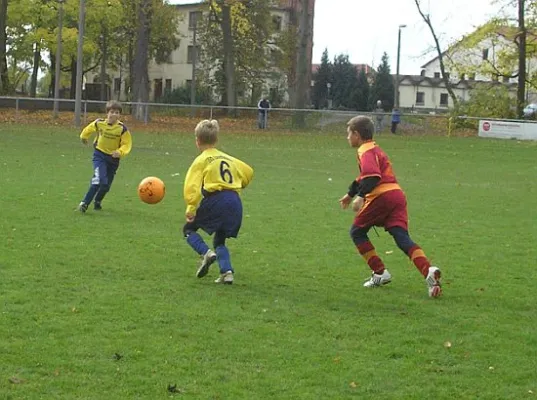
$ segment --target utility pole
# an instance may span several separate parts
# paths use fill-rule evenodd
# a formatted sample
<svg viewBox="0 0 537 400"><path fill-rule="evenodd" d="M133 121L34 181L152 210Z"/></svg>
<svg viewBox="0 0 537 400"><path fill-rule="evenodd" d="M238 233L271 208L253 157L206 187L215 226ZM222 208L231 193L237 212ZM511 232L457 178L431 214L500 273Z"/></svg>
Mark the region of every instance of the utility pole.
<svg viewBox="0 0 537 400"><path fill-rule="evenodd" d="M79 21L77 56L76 82L75 105L75 124L78 129L81 125L82 80L83 70L83 46L84 40L85 18L85 0L80 0Z"/></svg>
<svg viewBox="0 0 537 400"><path fill-rule="evenodd" d="M64 0L58 0L59 7L58 14L58 26L57 45L55 67L55 77L54 98L53 117L57 118L59 114L59 106L61 71L61 67L62 39L63 15L63 6Z"/></svg>
<svg viewBox="0 0 537 400"><path fill-rule="evenodd" d="M397 53L396 74L395 88L394 99L394 108L399 108L399 83L400 77L399 79L400 71L400 61L401 39L401 30L407 26L403 24L400 24L398 30L398 42Z"/></svg>

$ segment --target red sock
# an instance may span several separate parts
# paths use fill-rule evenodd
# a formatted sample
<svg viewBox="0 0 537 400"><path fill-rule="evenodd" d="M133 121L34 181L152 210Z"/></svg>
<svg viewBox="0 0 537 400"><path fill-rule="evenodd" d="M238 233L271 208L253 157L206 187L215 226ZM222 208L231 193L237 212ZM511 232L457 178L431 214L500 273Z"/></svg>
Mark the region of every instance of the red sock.
<svg viewBox="0 0 537 400"><path fill-rule="evenodd" d="M376 252L374 247L369 240L356 246L359 252L373 272L380 275L384 272L385 267L382 261Z"/></svg>
<svg viewBox="0 0 537 400"><path fill-rule="evenodd" d="M411 260L423 276L427 277L428 272L431 265L425 254L421 248L417 244L409 250L408 255Z"/></svg>

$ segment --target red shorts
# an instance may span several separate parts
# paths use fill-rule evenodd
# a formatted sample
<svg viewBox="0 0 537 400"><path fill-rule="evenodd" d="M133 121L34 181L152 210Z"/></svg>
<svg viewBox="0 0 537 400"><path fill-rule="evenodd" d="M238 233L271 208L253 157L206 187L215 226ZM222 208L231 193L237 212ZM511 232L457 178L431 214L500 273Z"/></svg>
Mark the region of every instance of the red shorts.
<svg viewBox="0 0 537 400"><path fill-rule="evenodd" d="M366 201L365 205L356 216L354 220L353 225L360 228L366 228L374 226L384 227L386 230L393 227L401 227L408 231L408 222L407 203L405 195L402 190L392 190L381 194L370 202Z"/></svg>

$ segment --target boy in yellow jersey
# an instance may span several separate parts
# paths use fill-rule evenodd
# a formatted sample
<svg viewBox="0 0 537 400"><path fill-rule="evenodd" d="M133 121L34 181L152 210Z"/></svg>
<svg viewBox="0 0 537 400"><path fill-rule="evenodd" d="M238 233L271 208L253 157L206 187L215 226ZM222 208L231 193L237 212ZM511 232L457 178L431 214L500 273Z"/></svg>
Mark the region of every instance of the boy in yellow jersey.
<svg viewBox="0 0 537 400"><path fill-rule="evenodd" d="M106 194L110 189L119 165L120 159L130 153L132 146L131 134L127 128L119 119L122 111L122 107L120 103L116 101L109 101L106 106L107 115L106 119L97 119L84 128L80 135L80 138L83 144L87 144L89 139L92 134L97 133L93 143L94 149L92 161L94 173L88 190L84 198L77 207L78 211L85 213L93 200L95 200L94 209L98 211L102 209L101 203Z"/></svg>
<svg viewBox="0 0 537 400"><path fill-rule="evenodd" d="M230 261L230 255L225 243L226 239L232 237L237 238L242 222L243 208L239 194L242 189L248 186L253 177L253 169L242 161L219 150L215 147L218 139L219 127L217 120L203 120L195 127L195 137L196 145L201 153L193 162L187 173L184 184L184 198L186 205L186 223L182 229L187 242L203 259L196 275L200 279L209 273L209 268L217 259L220 267L220 276L215 283L233 284L234 271ZM200 228L210 235L214 234L213 242L214 250L213 252L197 232Z"/></svg>
<svg viewBox="0 0 537 400"><path fill-rule="evenodd" d="M343 209L347 208L351 205L356 214L350 233L352 239L358 251L362 256L372 271L371 278L364 283L364 287L376 287L391 283L391 276L368 237L368 232L371 227L378 226L383 227L390 233L400 250L404 252L414 264L424 278L428 289L429 296L438 297L441 293L441 272L439 268L432 265L419 245L412 241L408 231L408 217L406 196L398 183L388 156L373 140L375 128L371 119L364 116L358 116L351 119L347 125L347 139L350 146L357 149L357 156L360 173L350 186L348 193L339 200Z"/></svg>

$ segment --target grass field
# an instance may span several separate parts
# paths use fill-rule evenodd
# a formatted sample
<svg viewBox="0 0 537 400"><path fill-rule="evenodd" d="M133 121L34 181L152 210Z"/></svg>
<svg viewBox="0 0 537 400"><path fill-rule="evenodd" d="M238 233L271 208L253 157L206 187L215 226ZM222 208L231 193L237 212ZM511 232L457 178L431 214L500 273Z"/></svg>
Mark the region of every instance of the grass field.
<svg viewBox="0 0 537 400"><path fill-rule="evenodd" d="M185 172L196 153L192 133L134 133L134 151L122 164L101 214L90 209L84 216L73 211L85 192L91 175L91 149L79 144L76 129L0 125L0 232L0 399L352 399L529 399L537 397L537 312L536 303L537 143L466 138L381 136L378 141L392 157L399 180L407 192L412 237L444 271L444 297L431 301L422 278L383 230L370 236L394 277L387 287L365 290L361 282L370 275L348 236L352 213L338 209L338 201L356 174L355 155L346 143L344 131L324 134L222 134L221 148L249 162L255 169L254 183L243 194L245 217L239 240L228 242L236 272L234 286L215 286L216 267L205 280L195 278L198 259L182 238L183 213L182 186ZM141 203L135 194L138 181L153 174L167 182L167 197L154 207Z"/></svg>

